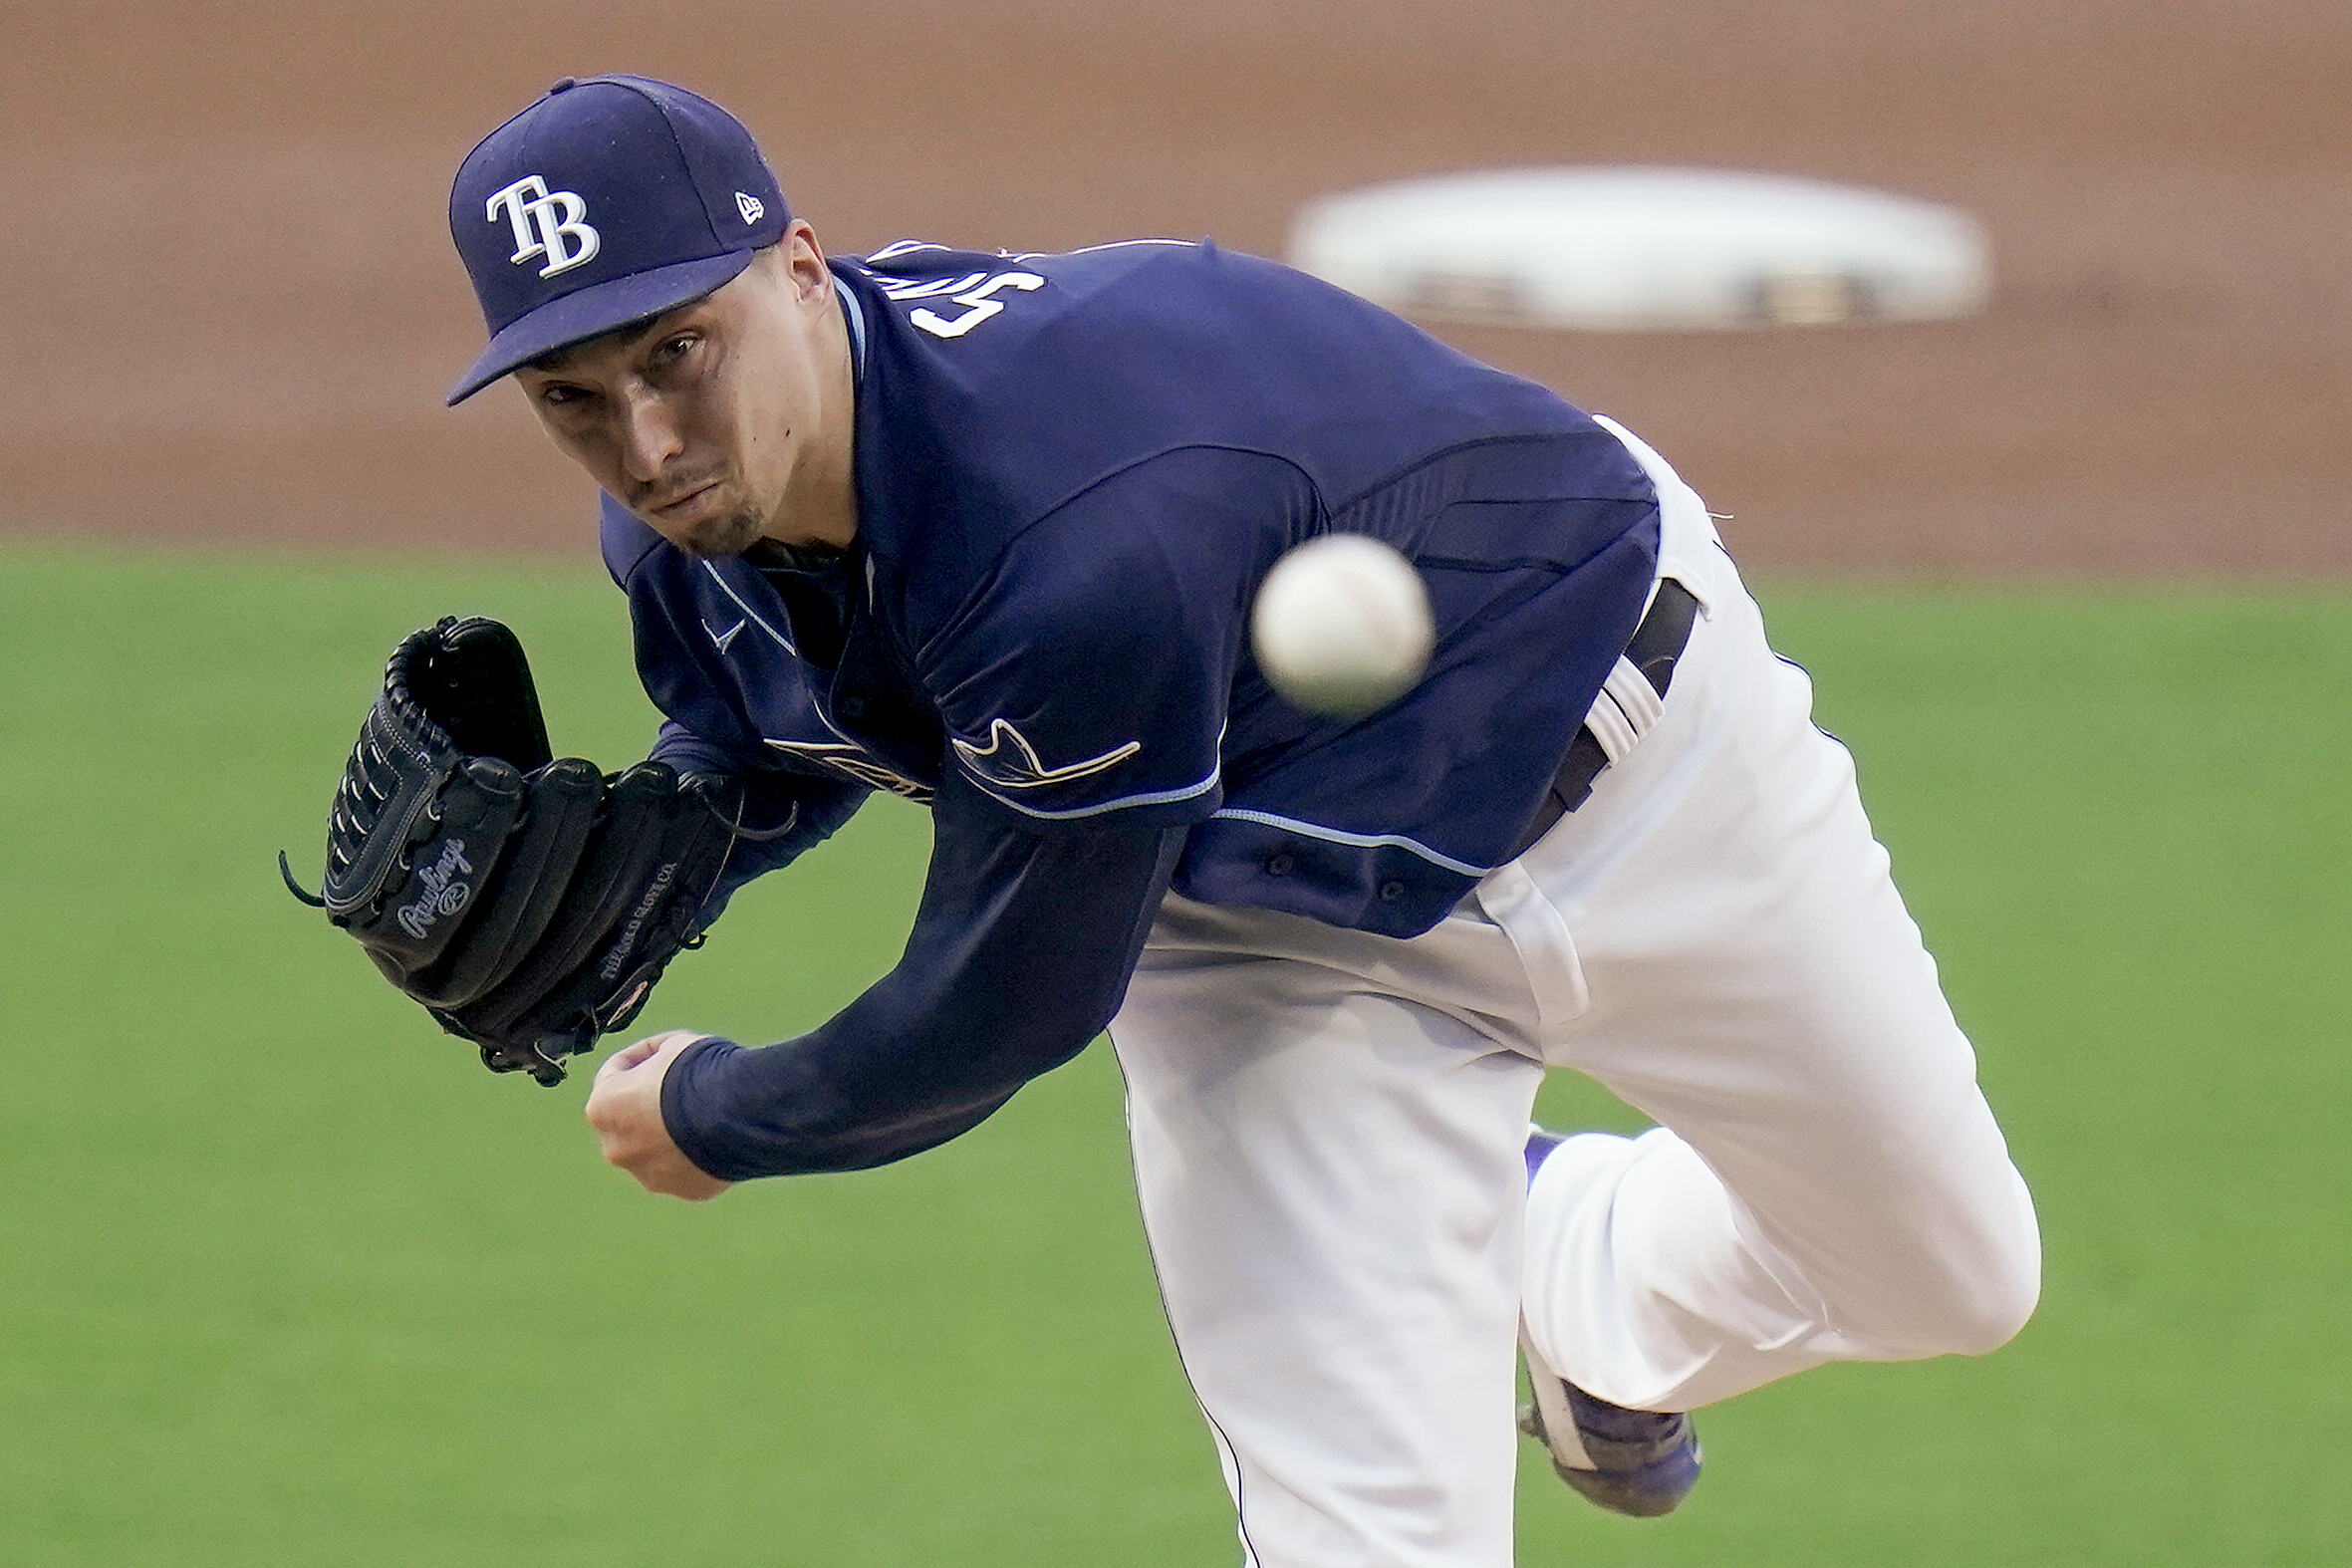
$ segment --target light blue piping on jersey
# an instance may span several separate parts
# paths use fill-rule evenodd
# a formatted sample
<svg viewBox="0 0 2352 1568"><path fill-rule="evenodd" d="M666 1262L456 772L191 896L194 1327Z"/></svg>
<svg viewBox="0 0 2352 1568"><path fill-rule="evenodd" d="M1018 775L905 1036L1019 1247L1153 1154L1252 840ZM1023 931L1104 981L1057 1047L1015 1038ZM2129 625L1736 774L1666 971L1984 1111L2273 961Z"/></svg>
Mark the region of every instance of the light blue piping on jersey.
<svg viewBox="0 0 2352 1568"><path fill-rule="evenodd" d="M717 570L715 563L704 561L702 565L722 592L744 612L747 617L795 658L799 656L795 646L787 636L774 628L734 592ZM843 731L833 723L822 702L812 702L812 709L826 728L863 757L870 757L863 743ZM788 746L801 744L797 742L781 742L769 737L763 737L770 745Z"/></svg>
<svg viewBox="0 0 2352 1568"><path fill-rule="evenodd" d="M715 563L705 560L701 564L716 585L747 617L786 651L798 658L797 649L788 636L776 630L737 594L719 573Z"/></svg>
<svg viewBox="0 0 2352 1568"><path fill-rule="evenodd" d="M853 759L884 775L895 783L878 786L876 781L853 772L849 775L873 787L889 787L896 793L905 794L911 791L930 792L930 787L887 767L879 761L864 743L840 729L833 721L822 701L812 701L811 707L819 721L853 754ZM702 566L723 593L740 608L753 624L795 657L799 657L796 647L788 637L774 628L738 595L719 573L715 563L703 561ZM780 740L762 735L765 744L788 751L808 743Z"/></svg>
<svg viewBox="0 0 2352 1568"><path fill-rule="evenodd" d="M867 324L862 306L840 277L835 275L832 280L838 297L841 301L853 340L854 354L854 372L856 381L862 384L867 358Z"/></svg>
<svg viewBox="0 0 2352 1568"><path fill-rule="evenodd" d="M1136 794L1085 807L1057 810L1033 807L1008 798L992 789L968 766L963 770L991 799L1022 814L1043 820L1064 821L1081 819L1131 807L1164 804L1194 798L1216 787L1221 779L1221 764L1213 768L1204 779L1192 785L1164 791Z"/></svg>
<svg viewBox="0 0 2352 1568"><path fill-rule="evenodd" d="M1356 834L1250 809L1228 808L1213 812L1211 817L1243 820L1279 828L1304 836L1361 848L1395 847L1404 849L1441 868L1463 876L1478 878L1486 875L1495 868L1474 866L1454 859L1407 837L1392 835L1369 836Z"/></svg>

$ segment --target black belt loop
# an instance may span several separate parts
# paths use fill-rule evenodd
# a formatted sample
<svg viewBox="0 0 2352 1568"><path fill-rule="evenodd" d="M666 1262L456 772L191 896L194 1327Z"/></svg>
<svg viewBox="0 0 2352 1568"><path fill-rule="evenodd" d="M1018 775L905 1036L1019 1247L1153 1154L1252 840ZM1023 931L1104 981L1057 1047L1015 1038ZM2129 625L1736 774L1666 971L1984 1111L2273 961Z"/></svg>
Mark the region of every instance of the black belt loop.
<svg viewBox="0 0 2352 1568"><path fill-rule="evenodd" d="M1660 580L1651 607L1627 643L1622 656L1636 667L1663 698L1669 689L1676 663L1688 646L1699 606L1695 594L1671 576ZM1505 860L1518 858L1569 813L1581 806L1610 759L1589 725L1578 730L1531 823Z"/></svg>

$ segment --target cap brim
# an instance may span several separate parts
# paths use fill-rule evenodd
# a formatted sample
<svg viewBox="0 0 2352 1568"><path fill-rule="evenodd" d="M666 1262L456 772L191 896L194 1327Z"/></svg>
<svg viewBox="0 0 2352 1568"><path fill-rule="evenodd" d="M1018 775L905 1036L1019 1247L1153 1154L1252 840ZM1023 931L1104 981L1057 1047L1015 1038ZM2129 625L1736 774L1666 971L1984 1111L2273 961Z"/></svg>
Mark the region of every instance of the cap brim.
<svg viewBox="0 0 2352 1568"><path fill-rule="evenodd" d="M452 406L514 370L555 352L653 318L708 294L732 280L748 266L755 252L745 250L665 266L607 281L556 299L517 319L497 334L445 400Z"/></svg>

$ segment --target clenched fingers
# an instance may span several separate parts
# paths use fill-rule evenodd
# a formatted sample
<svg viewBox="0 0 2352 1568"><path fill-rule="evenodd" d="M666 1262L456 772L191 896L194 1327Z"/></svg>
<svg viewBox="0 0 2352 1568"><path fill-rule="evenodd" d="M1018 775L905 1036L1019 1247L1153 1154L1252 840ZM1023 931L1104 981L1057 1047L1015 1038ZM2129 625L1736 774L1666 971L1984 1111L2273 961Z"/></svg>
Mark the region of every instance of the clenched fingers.
<svg viewBox="0 0 2352 1568"><path fill-rule="evenodd" d="M669 1067L686 1048L704 1036L691 1031L675 1030L639 1040L613 1054L600 1067L583 1113L599 1139L604 1158L636 1178L649 1191L690 1200L708 1199L726 1190L732 1183L713 1176L693 1164L671 1140L661 1114L661 1085Z"/></svg>

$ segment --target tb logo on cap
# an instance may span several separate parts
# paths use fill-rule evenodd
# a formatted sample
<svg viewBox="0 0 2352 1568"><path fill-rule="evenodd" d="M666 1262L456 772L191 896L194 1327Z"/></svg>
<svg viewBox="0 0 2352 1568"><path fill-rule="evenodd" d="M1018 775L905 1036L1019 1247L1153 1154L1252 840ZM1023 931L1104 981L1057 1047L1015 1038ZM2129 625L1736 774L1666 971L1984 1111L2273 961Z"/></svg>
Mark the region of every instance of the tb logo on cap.
<svg viewBox="0 0 2352 1568"><path fill-rule="evenodd" d="M516 248L509 261L520 264L538 255L547 258L538 275L546 278L586 263L597 254L602 240L596 228L584 222L586 201L572 191L549 192L542 176L534 173L494 193L487 202L486 221L496 222L503 208L512 222Z"/></svg>

